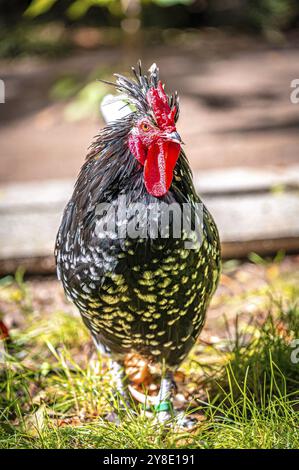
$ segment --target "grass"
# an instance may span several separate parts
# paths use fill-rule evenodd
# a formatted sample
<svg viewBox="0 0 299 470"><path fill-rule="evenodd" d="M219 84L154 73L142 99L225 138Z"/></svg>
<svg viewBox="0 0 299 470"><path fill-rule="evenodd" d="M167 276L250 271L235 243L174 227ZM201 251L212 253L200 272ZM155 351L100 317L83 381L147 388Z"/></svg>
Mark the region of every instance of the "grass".
<svg viewBox="0 0 299 470"><path fill-rule="evenodd" d="M104 359L94 357L88 334L78 316L72 315L63 309L46 311L42 306L36 306L30 289L19 271L15 279L8 277L0 281L0 299L12 308L12 314L21 314L22 321L15 321L16 325L10 328L10 340L0 350L0 448L260 448L299 448L299 364L291 363L292 339L299 338L299 307L295 304L298 296L297 280L287 274L276 276L259 294L264 300L263 315L247 316L242 321L242 314L224 322L225 327L217 341L199 342L181 369L183 379L178 391L190 400L190 411L200 419L192 432L173 428L167 432L150 418L136 405L135 412L125 412L119 425L110 422L105 418L111 410L112 393L110 372ZM248 292L248 299L257 292Z"/></svg>

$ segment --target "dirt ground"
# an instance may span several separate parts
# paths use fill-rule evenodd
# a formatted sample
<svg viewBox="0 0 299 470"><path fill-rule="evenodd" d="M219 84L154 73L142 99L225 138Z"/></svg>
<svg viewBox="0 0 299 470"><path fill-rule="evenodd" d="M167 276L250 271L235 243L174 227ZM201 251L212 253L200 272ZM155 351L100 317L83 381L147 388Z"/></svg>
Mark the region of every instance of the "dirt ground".
<svg viewBox="0 0 299 470"><path fill-rule="evenodd" d="M194 168L203 169L237 166L279 167L298 163L299 125L299 105L290 103L290 82L298 77L298 39L289 40L279 47L269 46L261 40L239 37L224 38L213 33L213 38L198 36L183 45L157 46L133 52L118 48L104 48L82 52L54 61L29 58L0 62L0 76L6 84L6 103L0 105L0 154L1 160L0 183L40 179L74 177L81 165L89 143L103 123L100 116L73 122L65 119L65 103L52 100L49 94L52 85L60 77L68 73L73 73L85 78L97 67L105 67L112 71L124 71L141 56L146 67L155 60L159 65L168 90L178 89L181 97L181 115L178 128L186 144L187 154Z"/></svg>

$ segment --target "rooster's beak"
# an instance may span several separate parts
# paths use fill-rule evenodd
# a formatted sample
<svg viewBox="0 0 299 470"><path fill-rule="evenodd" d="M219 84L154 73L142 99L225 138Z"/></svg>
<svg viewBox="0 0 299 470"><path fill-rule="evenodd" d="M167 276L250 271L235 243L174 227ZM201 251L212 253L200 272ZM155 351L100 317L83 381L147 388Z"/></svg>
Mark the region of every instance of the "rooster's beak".
<svg viewBox="0 0 299 470"><path fill-rule="evenodd" d="M184 143L181 138L178 132L174 131L166 135L167 140L171 141L175 143L181 144L185 144Z"/></svg>

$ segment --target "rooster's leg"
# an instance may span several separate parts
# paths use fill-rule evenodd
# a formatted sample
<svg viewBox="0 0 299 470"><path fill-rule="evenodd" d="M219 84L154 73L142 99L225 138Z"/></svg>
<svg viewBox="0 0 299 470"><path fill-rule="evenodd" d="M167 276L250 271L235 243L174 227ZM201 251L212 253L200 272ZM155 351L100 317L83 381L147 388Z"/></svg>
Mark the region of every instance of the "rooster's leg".
<svg viewBox="0 0 299 470"><path fill-rule="evenodd" d="M181 428L192 429L196 425L197 421L193 418L187 415L183 412L177 412L173 409L172 400L174 392L177 388L173 375L172 371L168 371L162 376L160 390L158 397L157 403L155 407L156 411L156 418L159 423L167 424L168 423L170 424L173 417L173 424Z"/></svg>
<svg viewBox="0 0 299 470"><path fill-rule="evenodd" d="M116 398L118 407L122 409L126 408L130 406L130 399L128 389L128 382L127 377L125 373L125 369L123 364L116 361L112 360L112 368L113 388L116 393Z"/></svg>
<svg viewBox="0 0 299 470"><path fill-rule="evenodd" d="M130 396L129 398L127 379L124 368L123 364L111 359L112 384L111 397L111 402L112 410L106 415L106 419L111 422L118 425L120 424L123 417L128 413L132 412L131 403Z"/></svg>
<svg viewBox="0 0 299 470"><path fill-rule="evenodd" d="M173 392L175 388L175 383L173 377L173 373L170 371L166 371L162 376L161 380L160 389L157 402L155 408L157 415L157 421L161 423L165 423L173 418L172 401Z"/></svg>
<svg viewBox="0 0 299 470"><path fill-rule="evenodd" d="M92 335L93 340L96 347L100 354L104 356L109 358L111 362L112 382L112 394L113 400L112 405L116 412L125 410L130 408L131 404L130 399L128 388L128 383L127 378L125 372L124 364L113 359L110 352L99 340L97 336ZM114 421L118 421L118 420L114 412L108 415L108 420Z"/></svg>
<svg viewBox="0 0 299 470"><path fill-rule="evenodd" d="M123 364L112 359L111 360L112 383L111 396L111 402L112 410L106 415L106 419L111 422L115 424L120 425L123 417L133 412L131 405L132 405L129 394L128 389L128 383Z"/></svg>

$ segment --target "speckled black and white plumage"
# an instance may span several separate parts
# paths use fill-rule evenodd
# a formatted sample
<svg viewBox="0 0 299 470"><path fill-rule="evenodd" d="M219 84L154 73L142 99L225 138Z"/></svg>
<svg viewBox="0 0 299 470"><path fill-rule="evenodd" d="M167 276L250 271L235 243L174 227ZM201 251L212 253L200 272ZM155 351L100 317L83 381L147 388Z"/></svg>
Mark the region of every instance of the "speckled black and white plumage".
<svg viewBox="0 0 299 470"><path fill-rule="evenodd" d="M127 142L128 135L135 121L143 113L150 115L151 111L144 97L147 89L158 80L154 71L146 78L137 72L134 82L118 76L117 86L120 91L126 94L137 110L125 118L106 126L96 138L79 175L72 197L65 210L57 237L56 250L57 269L66 293L78 308L85 323L98 343L117 360L121 360L127 353L136 352L157 363L163 363L169 368L175 369L186 356L195 342L203 326L207 308L218 281L220 266L220 248L217 227L208 211L204 206L203 231L203 243L195 249L185 249L185 239L157 238L120 239L112 235L112 238L99 238L95 232L100 216L97 212L97 205L104 202L117 205L119 194L125 194L128 202L177 204L201 202L193 187L192 177L185 154L181 152L175 168L172 185L165 196L157 198L148 194L144 185L143 174L139 163L130 152ZM174 95L170 100L175 101L178 109L178 98Z"/></svg>

